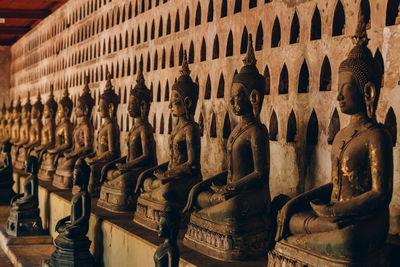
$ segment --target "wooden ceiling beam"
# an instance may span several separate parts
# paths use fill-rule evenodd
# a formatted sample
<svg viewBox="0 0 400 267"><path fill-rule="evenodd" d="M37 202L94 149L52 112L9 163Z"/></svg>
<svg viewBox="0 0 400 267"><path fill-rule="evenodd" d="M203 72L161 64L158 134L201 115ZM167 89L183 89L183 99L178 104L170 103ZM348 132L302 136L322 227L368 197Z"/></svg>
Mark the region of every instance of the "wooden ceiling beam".
<svg viewBox="0 0 400 267"><path fill-rule="evenodd" d="M28 27L10 26L3 26L5 27L0 26L0 35L22 35L28 32L28 31L32 28L28 26Z"/></svg>
<svg viewBox="0 0 400 267"><path fill-rule="evenodd" d="M8 18L29 19L43 19L52 13L51 10L44 9L40 10L36 10L32 9L33 10L25 9L6 9L2 8L4 9L0 9L0 18Z"/></svg>
<svg viewBox="0 0 400 267"><path fill-rule="evenodd" d="M12 39L0 39L0 45L5 46L9 46L15 43L16 39L14 38Z"/></svg>

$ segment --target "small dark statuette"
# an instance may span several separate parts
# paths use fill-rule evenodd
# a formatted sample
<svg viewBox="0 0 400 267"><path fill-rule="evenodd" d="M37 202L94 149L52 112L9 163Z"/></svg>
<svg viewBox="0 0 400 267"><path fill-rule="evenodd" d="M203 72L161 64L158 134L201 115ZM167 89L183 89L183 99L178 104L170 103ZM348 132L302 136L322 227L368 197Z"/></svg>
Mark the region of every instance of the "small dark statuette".
<svg viewBox="0 0 400 267"><path fill-rule="evenodd" d="M7 234L14 236L31 236L43 234L42 224L40 216L40 211L38 207L38 177L37 179L38 164L37 157L29 156L25 162L25 170L29 175L25 181L23 186L24 188L24 194L15 195L11 200L10 214L7 223Z"/></svg>
<svg viewBox="0 0 400 267"><path fill-rule="evenodd" d="M120 157L120 138L119 136L120 132L117 121L116 115L120 99L115 93L112 86L110 73L107 73L107 81L104 92L100 97L100 101L98 111L103 122L98 130L95 151L85 157L85 161L90 167L91 171L89 181L88 190L93 197L98 197L101 186L101 168L108 163ZM77 189L73 189L74 192Z"/></svg>
<svg viewBox="0 0 400 267"><path fill-rule="evenodd" d="M13 184L14 184L13 177L13 172L11 154L10 156L11 145L9 141L5 141L2 145L3 164L0 168L0 203L7 204L9 204L11 199L15 194L12 188Z"/></svg>
<svg viewBox="0 0 400 267"><path fill-rule="evenodd" d="M92 124L90 118L94 104L94 100L91 95L88 85L89 81L87 76L82 95L78 98L78 104L75 113L78 119L78 124L73 132L72 141L72 148L66 150L62 153L59 153L59 158L57 162L57 168L53 180L53 186L64 189L72 187L72 178L74 165L78 158L86 156L92 152L93 148L93 143L94 129Z"/></svg>
<svg viewBox="0 0 400 267"><path fill-rule="evenodd" d="M272 242L274 232L270 210L269 173L269 165L270 161L268 132L265 126L260 122L259 117L265 93L265 80L256 67L256 60L253 49L252 37L250 34L247 54L244 60L244 64L239 73L235 75L231 89L231 97L229 101L233 113L241 119L228 138L227 147L228 170L199 183L192 188L184 211L189 212L193 211L184 240L185 245L204 254L214 257L221 260L235 261L265 258L266 251Z"/></svg>
<svg viewBox="0 0 400 267"><path fill-rule="evenodd" d="M71 215L64 218L58 221L55 229L59 234L54 241L56 248L50 259L50 266L59 267L88 267L93 266L93 256L91 255L89 250L91 242L86 235L89 228L89 222L91 210L91 198L87 189L90 172L90 168L84 160L80 159L76 162L73 177L73 183L79 190L73 197L71 201Z"/></svg>
<svg viewBox="0 0 400 267"><path fill-rule="evenodd" d="M332 182L304 193L292 199L280 210L277 219L276 245L274 251L269 253L270 267L277 261L281 264L288 258L297 260L309 266L317 265L322 266L347 266L387 266L385 251L385 241L387 237L389 225L389 211L388 207L392 197L393 179L393 153L390 135L383 125L376 123L375 113L378 102L380 89L380 82L371 53L367 46L368 42L364 21L360 20L356 34L353 39L355 45L350 52L347 58L339 66L339 89L337 98L341 112L351 116L350 123L338 132L333 141L331 154L332 174ZM344 265L336 265L339 260Z"/></svg>
<svg viewBox="0 0 400 267"><path fill-rule="evenodd" d="M139 174L147 169L151 168L157 164L155 143L153 133L153 129L148 120L148 114L150 107L152 97L149 89L145 85L142 69L142 62L141 62L137 79L137 84L130 93L128 110L130 115L135 121L127 136L128 152L127 156L110 162L105 165L102 170L102 180L104 183L101 189L100 196L97 205L113 212L121 212L130 211L134 209L136 205L134 191Z"/></svg>
<svg viewBox="0 0 400 267"><path fill-rule="evenodd" d="M169 106L172 114L177 120L176 126L173 129L169 138L169 162L160 165L145 171L140 174L135 191L137 193L141 192L138 198L134 221L154 231L155 231L160 219L160 215L165 212L172 210L181 212L185 205L190 189L201 180L200 161L200 128L193 118L197 104L199 88L192 80L190 76L190 72L185 54L182 66L181 75L172 88L171 100Z"/></svg>
<svg viewBox="0 0 400 267"><path fill-rule="evenodd" d="M154 255L155 267L179 267L179 249L177 243L177 237L179 229L179 221L180 214L175 212L168 212L162 215L158 227L157 225L158 236L166 239L163 244L159 246Z"/></svg>
<svg viewBox="0 0 400 267"><path fill-rule="evenodd" d="M32 106L30 102L30 94L28 90L28 98L26 104L22 106L22 110L21 115L22 123L20 129L20 137L19 141L14 144L16 148L15 147L16 152L15 159L13 162L14 166L17 170L23 170L24 164L24 162L26 158L26 150L24 146L24 145L28 144L30 138L29 133L30 133L31 121L31 116ZM22 155L22 161L20 155Z"/></svg>
<svg viewBox="0 0 400 267"><path fill-rule="evenodd" d="M56 170L58 160L60 156L62 156L63 152L71 148L72 144L72 138L73 126L70 120L73 104L72 100L70 99L68 91L66 85L64 92L63 98L59 101L56 116L57 122L57 126L55 130L55 141L53 146L49 146L42 154L42 159L38 175L39 179L48 181L53 179L53 176Z"/></svg>

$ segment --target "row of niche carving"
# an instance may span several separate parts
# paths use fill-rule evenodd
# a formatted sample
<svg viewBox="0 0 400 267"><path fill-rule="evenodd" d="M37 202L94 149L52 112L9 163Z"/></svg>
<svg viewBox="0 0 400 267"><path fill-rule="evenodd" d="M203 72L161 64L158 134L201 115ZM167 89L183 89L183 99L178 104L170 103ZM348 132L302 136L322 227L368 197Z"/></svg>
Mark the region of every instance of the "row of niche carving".
<svg viewBox="0 0 400 267"><path fill-rule="evenodd" d="M308 120L306 131L306 144L314 145L318 143L319 126L318 119L317 115L314 108ZM397 123L396 116L392 107L390 107L387 112L385 117L384 124L389 131L392 137L392 143L395 147L397 140ZM291 109L287 122L286 143L296 142L296 137L298 132L297 123L295 112ZM327 141L328 144L332 144L333 140L337 133L340 129L340 120L338 112L336 108L335 108L331 116L327 131L328 134ZM278 141L278 137L279 127L278 118L275 111L273 109L269 122L269 137L271 141Z"/></svg>
<svg viewBox="0 0 400 267"><path fill-rule="evenodd" d="M95 24L93 21L92 28L92 32L89 30L91 29L90 25L81 30L80 29L65 41L61 40L57 42L57 52L75 43L88 38L94 33ZM340 0L339 0L336 5L332 27L332 36L342 35L345 25L345 14L343 6ZM387 5L387 10L386 25L392 25L399 23L398 13L399 0L390 0ZM312 19L311 34L311 39L313 40L321 38L321 17L318 7L316 6ZM299 41L300 27L298 16L296 10L291 23L290 39L290 43L295 43ZM280 46L281 32L279 18L276 16L273 28L271 42L271 47ZM361 10L369 22L370 20L370 6L368 0L361 0ZM262 25L260 21L257 31L258 42L257 43L262 45ZM209 4L207 21L212 21L213 16L209 16L213 13L213 4L211 0ZM199 18L198 17L201 12L200 2L198 2L196 13L195 25L198 25ZM96 33L103 30L103 26L99 29L99 25L103 25L103 18L98 20L96 28L97 29ZM167 23L166 32L168 35L171 31L170 20L170 15L169 13ZM162 36L162 17L160 17L159 30L159 37ZM175 27L175 32L179 31L179 22L176 18ZM155 28L153 19L151 37L153 40ZM147 33L147 22L143 32ZM132 32L131 45L133 45L133 29ZM120 35L120 47L122 47L122 38ZM119 24L120 19L116 19L116 24ZM126 37L125 42L125 48L128 42ZM147 40L147 35L146 33L143 39ZM37 60L27 64L35 64ZM118 8L117 17L119 17L119 9ZM179 18L179 13L177 10L177 18ZM106 21L106 29L108 29L108 24ZM140 41L140 33L138 36L139 43ZM122 10L124 15L125 6ZM256 48L261 49L259 44ZM188 8L186 14L190 13ZM116 47L114 44L114 51L116 51ZM124 16L121 22L125 21ZM140 32L140 28L138 26L138 31ZM114 41L117 39L114 35ZM29 58L26 62L30 62ZM261 39L259 38L261 34Z"/></svg>

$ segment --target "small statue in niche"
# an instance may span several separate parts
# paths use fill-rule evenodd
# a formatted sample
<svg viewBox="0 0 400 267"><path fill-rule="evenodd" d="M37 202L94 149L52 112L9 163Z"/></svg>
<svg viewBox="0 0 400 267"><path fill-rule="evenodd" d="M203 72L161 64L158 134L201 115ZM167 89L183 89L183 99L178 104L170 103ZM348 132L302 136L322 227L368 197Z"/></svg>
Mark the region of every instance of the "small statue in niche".
<svg viewBox="0 0 400 267"><path fill-rule="evenodd" d="M318 257L318 264L329 265L339 259L346 266L356 264L362 266L387 266L379 260L386 258L381 256L387 236L389 224L389 214L388 207L392 196L393 180L393 156L391 138L384 126L376 122L375 113L380 93L379 80L371 52L367 46L369 40L365 28L365 23L361 20L358 25L356 34L353 38L354 45L347 58L339 65L339 89L337 98L341 112L351 116L350 123L344 128L338 132L333 141L331 154L332 174L332 182L304 193L290 200L280 211L277 218L278 224L276 238L277 243L274 251L269 253L269 259L290 257L296 259L299 254L293 252L289 254L283 252L290 247L302 252L302 259L311 260L311 255ZM306 265L313 265L316 263L310 262Z"/></svg>
<svg viewBox="0 0 400 267"><path fill-rule="evenodd" d="M137 84L130 93L128 110L130 116L134 119L134 123L127 136L128 152L127 156L111 162L104 166L102 172L102 181L105 181L101 189L98 205L99 206L114 212L122 212L134 209L136 202L134 199L134 191L139 174L145 170L157 165L155 142L153 134L153 129L148 120L148 115L152 98L150 90L145 85L142 69L142 63L141 61L137 78Z"/></svg>
<svg viewBox="0 0 400 267"><path fill-rule="evenodd" d="M7 126L7 118L6 120L7 109L5 103L5 101L3 101L3 106L0 113L0 140L1 140L5 139L6 135L5 134L5 130Z"/></svg>
<svg viewBox="0 0 400 267"><path fill-rule="evenodd" d="M204 254L223 260L246 260L254 258L265 257L265 252L271 243L273 236L270 208L269 175L269 165L270 161L268 133L267 128L260 122L259 117L263 102L266 86L264 77L258 72L252 41L252 36L250 33L247 54L244 60L244 64L239 73L234 76L231 91L230 105L234 114L240 118L240 122L235 126L228 139L227 144L228 170L199 183L192 188L184 212L194 211L190 217L190 222L184 240L185 245ZM210 236L205 239L199 233L208 233Z"/></svg>
<svg viewBox="0 0 400 267"><path fill-rule="evenodd" d="M43 155L47 150L49 148L53 147L55 143L55 127L56 129L55 119L58 105L54 98L53 89L53 85L50 85L50 92L49 97L44 106L43 114L44 120L44 124L41 131L40 144L39 146L35 146L33 151L31 151L32 155L37 156L39 164L41 163Z"/></svg>
<svg viewBox="0 0 400 267"><path fill-rule="evenodd" d="M30 94L28 90L28 96L26 104L22 106L22 110L21 114L22 122L20 129L20 137L19 141L15 143L16 149L16 157L14 165L15 169L22 170L24 166L23 161L24 163L25 157L25 149L23 146L27 144L29 141L29 134L31 123L31 114L32 106L30 102ZM24 154L24 159L22 162L18 161L19 157L20 159L20 154Z"/></svg>
<svg viewBox="0 0 400 267"><path fill-rule="evenodd" d="M178 267L180 258L179 253L179 249L177 243L177 237L180 225L179 221L180 213L170 212L161 215L160 221L158 227L157 225L158 236L165 239L164 243L159 246L155 252L154 257L155 267Z"/></svg>
<svg viewBox="0 0 400 267"><path fill-rule="evenodd" d="M9 141L5 141L1 146L2 146L2 150L3 162L2 166L0 168L0 202L9 204L11 199L15 194L12 188L12 187L14 183L12 175L13 175L13 171L11 155L10 153L11 149L11 144Z"/></svg>
<svg viewBox="0 0 400 267"><path fill-rule="evenodd" d="M48 147L43 154L38 176L42 180L52 180L54 173L55 173L58 159L62 154L65 151L71 147L72 139L73 126L70 120L71 113L72 111L73 103L69 96L68 90L66 85L63 96L58 105L56 116L58 122L57 126L55 130L55 139L54 146Z"/></svg>
<svg viewBox="0 0 400 267"><path fill-rule="evenodd" d="M10 141L12 145L11 150L11 154L12 162L15 162L16 160L18 146L16 144L19 142L20 138L21 118L21 111L22 109L20 97L18 97L18 100L16 105L13 109L12 114L13 121L11 129L11 137Z"/></svg>
<svg viewBox="0 0 400 267"><path fill-rule="evenodd" d="M135 192L141 192L138 198L134 221L154 231L159 223L160 215L164 212L174 210L181 212L185 204L189 191L197 182L201 181L200 158L200 130L199 126L193 119L194 114L197 104L199 90L197 85L192 81L185 52L180 78L174 83L172 90L172 94L169 106L172 114L178 120L169 138L169 162L160 165L145 171L139 177L136 187Z"/></svg>
<svg viewBox="0 0 400 267"><path fill-rule="evenodd" d="M38 166L38 162L37 158L33 156L29 156L25 162L25 170L29 175L25 181L23 186L24 188L24 193L15 195L11 200L10 214L7 223L7 234L14 236L30 236L43 234L42 224L40 215L40 211L38 207L38 180L37 176Z"/></svg>
<svg viewBox="0 0 400 267"><path fill-rule="evenodd" d="M43 125L42 124L43 105L41 102L40 93L38 90L37 100L32 107L31 118L31 124L29 130L29 142L22 147L24 148L20 148L17 158L17 161L14 166L18 169L23 169L24 163L26 159L30 154L33 149L41 144L41 133Z"/></svg>
<svg viewBox="0 0 400 267"><path fill-rule="evenodd" d="M120 131L118 125L116 115L119 102L119 97L115 93L112 86L110 73L107 73L107 80L106 87L103 93L100 97L99 107L98 111L103 122L98 131L95 152L84 159L91 169L88 189L92 196L98 197L101 185L100 180L101 172L101 168L107 163L114 160L120 156L120 144L119 135Z"/></svg>
<svg viewBox="0 0 400 267"><path fill-rule="evenodd" d="M83 159L78 159L75 164L73 176L73 185L77 188L77 192L73 197L71 201L71 215L59 220L56 225L55 229L59 234L54 241L56 248L50 259L50 266L81 266L79 267L93 266L93 256L91 255L89 250L91 242L86 235L89 229L89 222L91 211L91 197L88 191L88 180L91 172L90 168Z"/></svg>
<svg viewBox="0 0 400 267"><path fill-rule="evenodd" d="M13 100L11 100L10 106L6 109L5 120L6 121L5 124L4 133L3 137L1 141L2 143L6 141L10 141L11 137L11 129L13 122L13 116L12 118L13 110Z"/></svg>
<svg viewBox="0 0 400 267"><path fill-rule="evenodd" d="M89 81L88 77L85 78L85 85L82 94L78 99L78 104L75 113L78 119L78 124L73 132L72 148L61 153L58 160L56 172L53 179L53 186L64 189L72 187L72 177L74 165L78 158L86 156L92 152L93 148L94 129L92 124L90 118L94 104L94 100L91 95L88 85Z"/></svg>

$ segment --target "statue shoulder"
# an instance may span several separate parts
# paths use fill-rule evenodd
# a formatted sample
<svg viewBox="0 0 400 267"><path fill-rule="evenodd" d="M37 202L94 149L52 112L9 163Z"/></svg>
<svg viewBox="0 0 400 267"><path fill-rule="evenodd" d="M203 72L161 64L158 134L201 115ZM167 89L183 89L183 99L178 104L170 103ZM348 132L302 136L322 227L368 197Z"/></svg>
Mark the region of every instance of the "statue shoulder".
<svg viewBox="0 0 400 267"><path fill-rule="evenodd" d="M200 137L200 128L199 124L194 121L188 121L184 128L183 128L184 130L190 132L188 133L199 135Z"/></svg>
<svg viewBox="0 0 400 267"><path fill-rule="evenodd" d="M368 140L373 144L380 145L386 145L392 147L392 139L391 135L386 126L380 123L376 123L369 127L367 131L368 136Z"/></svg>

